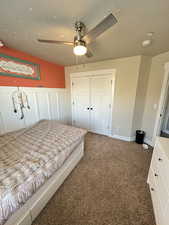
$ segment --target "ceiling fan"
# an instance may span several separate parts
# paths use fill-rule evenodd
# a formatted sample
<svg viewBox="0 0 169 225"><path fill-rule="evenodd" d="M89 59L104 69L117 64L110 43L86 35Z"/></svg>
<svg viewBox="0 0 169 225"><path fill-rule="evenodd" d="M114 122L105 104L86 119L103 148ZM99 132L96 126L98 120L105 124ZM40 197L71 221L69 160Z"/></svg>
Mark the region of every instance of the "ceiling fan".
<svg viewBox="0 0 169 225"><path fill-rule="evenodd" d="M61 45L73 46L73 51L75 55L84 55L87 57L92 57L93 55L91 51L85 46L89 45L92 42L100 35L103 33L112 26L116 24L117 22L117 20L115 16L111 13L106 17L97 25L93 29L86 33L86 27L83 23L79 21L75 23L75 28L76 34L73 42L64 41L50 40L38 39L39 42L56 44Z"/></svg>

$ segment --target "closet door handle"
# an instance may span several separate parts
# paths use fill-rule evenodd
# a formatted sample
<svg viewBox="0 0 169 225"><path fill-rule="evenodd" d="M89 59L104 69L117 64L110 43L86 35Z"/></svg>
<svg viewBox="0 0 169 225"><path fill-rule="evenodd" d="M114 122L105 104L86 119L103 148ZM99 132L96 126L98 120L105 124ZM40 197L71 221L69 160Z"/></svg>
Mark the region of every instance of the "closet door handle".
<svg viewBox="0 0 169 225"><path fill-rule="evenodd" d="M93 110L92 106L90 109L91 110Z"/></svg>
<svg viewBox="0 0 169 225"><path fill-rule="evenodd" d="M90 107L87 107L87 110L90 110Z"/></svg>

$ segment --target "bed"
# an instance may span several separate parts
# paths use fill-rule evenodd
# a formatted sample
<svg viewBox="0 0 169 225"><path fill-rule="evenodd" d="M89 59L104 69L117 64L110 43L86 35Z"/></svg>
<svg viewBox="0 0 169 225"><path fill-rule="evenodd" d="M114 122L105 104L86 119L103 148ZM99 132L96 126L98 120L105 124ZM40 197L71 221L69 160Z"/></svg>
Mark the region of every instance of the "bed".
<svg viewBox="0 0 169 225"><path fill-rule="evenodd" d="M52 121L44 120L29 128L24 129L6 134L0 137L0 225L30 225L52 196L63 182L68 175L77 164L82 157L84 152L84 137L86 133L86 130L81 129L61 124L56 121Z"/></svg>

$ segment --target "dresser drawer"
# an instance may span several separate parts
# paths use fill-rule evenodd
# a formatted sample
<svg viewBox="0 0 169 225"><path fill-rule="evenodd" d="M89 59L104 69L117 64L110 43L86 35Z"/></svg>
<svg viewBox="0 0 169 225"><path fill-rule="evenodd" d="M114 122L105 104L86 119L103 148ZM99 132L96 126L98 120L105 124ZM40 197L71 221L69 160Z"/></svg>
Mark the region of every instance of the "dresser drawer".
<svg viewBox="0 0 169 225"><path fill-rule="evenodd" d="M161 223L162 219L162 215L161 215L162 213L160 201L159 201L157 192L158 192L157 186L154 178L154 173L150 168L149 172L149 176L148 181L149 181L149 185L151 196L153 207L156 223L156 225L163 225L162 221Z"/></svg>
<svg viewBox="0 0 169 225"><path fill-rule="evenodd" d="M156 158L157 164L156 162L152 165L156 168L157 173L161 180L162 180L166 190L167 190L168 196L169 194L169 161L167 157L163 151L163 150L159 148L157 153L158 153ZM157 165L155 166L154 165L155 163Z"/></svg>
<svg viewBox="0 0 169 225"><path fill-rule="evenodd" d="M169 139L158 137L156 141L156 142L151 162L151 164L149 172L148 181L150 188L150 189L153 205L156 221L156 225L169 225Z"/></svg>
<svg viewBox="0 0 169 225"><path fill-rule="evenodd" d="M149 173L148 176L148 183L151 188L155 189L156 187L156 185L154 177L152 168L150 167Z"/></svg>
<svg viewBox="0 0 169 225"><path fill-rule="evenodd" d="M156 177L156 183L157 183L156 187L156 191L159 201L160 206L162 209L162 215L166 210L167 206L167 202L169 198L169 195L165 185L161 176L159 175L160 176Z"/></svg>
<svg viewBox="0 0 169 225"><path fill-rule="evenodd" d="M156 156L159 162L164 162L167 166L168 170L169 168L169 160L165 152L162 148L159 143L156 143L155 149L156 147L156 153L155 151L156 155Z"/></svg>
<svg viewBox="0 0 169 225"><path fill-rule="evenodd" d="M150 168L151 168L154 173L155 176L157 173L157 177L159 173L159 168L158 163L159 165L158 158L158 152L156 152L158 151L154 152L152 157L151 164Z"/></svg>
<svg viewBox="0 0 169 225"><path fill-rule="evenodd" d="M169 199L169 169L168 164L169 166L168 160L166 157L166 156L163 151L162 151L159 147L153 156L151 165L152 167L151 169L152 173L153 178L154 176L154 181L157 195L160 202L161 208L163 209L163 213L166 208L166 199Z"/></svg>
<svg viewBox="0 0 169 225"><path fill-rule="evenodd" d="M167 207L163 217L163 225L168 225L169 223L169 201L168 199L167 206Z"/></svg>

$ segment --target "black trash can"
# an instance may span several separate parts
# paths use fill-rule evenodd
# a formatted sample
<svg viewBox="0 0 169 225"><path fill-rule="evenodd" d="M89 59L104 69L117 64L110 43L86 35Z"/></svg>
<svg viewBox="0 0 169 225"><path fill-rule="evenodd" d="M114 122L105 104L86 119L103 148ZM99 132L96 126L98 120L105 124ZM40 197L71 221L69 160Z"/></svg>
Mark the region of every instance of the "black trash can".
<svg viewBox="0 0 169 225"><path fill-rule="evenodd" d="M145 143L144 142L145 132L141 130L136 130L136 143L141 144Z"/></svg>

